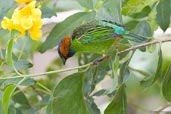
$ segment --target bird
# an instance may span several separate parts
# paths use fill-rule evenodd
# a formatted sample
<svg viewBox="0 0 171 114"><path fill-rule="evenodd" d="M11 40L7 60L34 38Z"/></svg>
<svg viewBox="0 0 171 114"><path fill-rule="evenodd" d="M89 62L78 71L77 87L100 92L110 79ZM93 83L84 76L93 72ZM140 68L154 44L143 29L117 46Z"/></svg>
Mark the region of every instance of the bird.
<svg viewBox="0 0 171 114"><path fill-rule="evenodd" d="M74 29L71 35L68 35L61 39L59 43L58 42L58 46L57 50L59 55L62 60L63 64L65 64L67 59L71 57L77 52L83 52L102 53L104 52L113 46L115 46L123 39L124 39L140 43L142 42L146 42L148 39L142 36L138 35L137 35L126 30L125 26L117 23L115 22L103 20L92 20L92 21L85 23Z"/></svg>

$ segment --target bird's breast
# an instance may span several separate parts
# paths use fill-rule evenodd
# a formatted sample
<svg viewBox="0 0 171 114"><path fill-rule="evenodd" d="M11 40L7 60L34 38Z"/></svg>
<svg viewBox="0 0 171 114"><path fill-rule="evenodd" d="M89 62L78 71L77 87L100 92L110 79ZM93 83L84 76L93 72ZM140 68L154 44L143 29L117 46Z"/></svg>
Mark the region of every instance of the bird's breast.
<svg viewBox="0 0 171 114"><path fill-rule="evenodd" d="M62 41L60 44L60 51L64 57L67 57L69 53L70 43L70 37L68 36L66 36Z"/></svg>

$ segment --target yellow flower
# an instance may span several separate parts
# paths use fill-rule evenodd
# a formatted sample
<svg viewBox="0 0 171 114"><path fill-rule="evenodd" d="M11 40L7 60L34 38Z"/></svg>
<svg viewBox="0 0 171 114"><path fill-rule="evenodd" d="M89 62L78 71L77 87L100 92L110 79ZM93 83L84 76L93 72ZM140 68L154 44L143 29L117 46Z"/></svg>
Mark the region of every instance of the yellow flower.
<svg viewBox="0 0 171 114"><path fill-rule="evenodd" d="M21 19L21 25L25 30L29 30L33 25L33 22L31 18L26 18L24 19L25 18Z"/></svg>
<svg viewBox="0 0 171 114"><path fill-rule="evenodd" d="M30 35L32 39L37 40L38 40L42 37L42 33L41 30L36 28L32 28L30 31Z"/></svg>
<svg viewBox="0 0 171 114"><path fill-rule="evenodd" d="M17 2L32 2L34 0L14 0Z"/></svg>
<svg viewBox="0 0 171 114"><path fill-rule="evenodd" d="M13 21L10 19L6 17L4 17L2 22L1 23L2 28L11 30L12 28L13 30Z"/></svg>
<svg viewBox="0 0 171 114"><path fill-rule="evenodd" d="M13 14L11 19L10 19L6 17L5 16L2 22L1 21L2 27L2 28L7 29L9 30L14 29L18 30L21 34L18 37L18 38L24 36L27 30L28 31L30 32L30 35L33 40L37 40L41 38L42 37L42 33L41 29L42 25L41 15L41 11L40 9L35 7L36 1L33 1L28 4L24 5L25 6L20 9L15 9L14 13Z"/></svg>

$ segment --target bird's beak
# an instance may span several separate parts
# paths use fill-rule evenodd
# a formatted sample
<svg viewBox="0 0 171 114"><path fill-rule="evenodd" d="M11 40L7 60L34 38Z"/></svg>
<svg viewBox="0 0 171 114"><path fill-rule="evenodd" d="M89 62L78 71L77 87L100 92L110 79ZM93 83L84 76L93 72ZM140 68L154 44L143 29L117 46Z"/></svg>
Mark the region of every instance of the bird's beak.
<svg viewBox="0 0 171 114"><path fill-rule="evenodd" d="M65 65L67 59L63 58L62 59L63 65Z"/></svg>

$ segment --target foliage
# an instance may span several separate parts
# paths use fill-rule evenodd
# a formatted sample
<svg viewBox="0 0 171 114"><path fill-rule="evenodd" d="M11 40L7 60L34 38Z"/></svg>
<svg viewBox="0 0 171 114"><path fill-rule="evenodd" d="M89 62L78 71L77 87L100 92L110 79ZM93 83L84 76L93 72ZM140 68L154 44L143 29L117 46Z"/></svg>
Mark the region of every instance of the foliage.
<svg viewBox="0 0 171 114"><path fill-rule="evenodd" d="M89 53L78 53L76 59L79 66L63 69L62 62L58 57L48 65L46 72L31 74L30 69L35 66L34 59L34 55L38 52L44 53L57 46L58 43L62 37L72 33L73 30L81 24L95 19L100 20L109 20L125 25L127 29L137 34L147 37L152 37L158 26L165 32L170 27L171 11L171 0L117 0L60 0L56 1L42 0L37 0L37 8L41 4L42 18L49 18L54 15L64 11L75 10L81 11L68 17L64 21L57 23L46 24L42 27L49 30L43 30L43 36L47 36L46 40L36 41L29 38L29 33L16 41L15 38L20 34L17 30L6 31L0 25L0 110L0 114L84 114L125 114L127 113L134 114L129 112L132 108L135 113L147 113L142 111L154 112L153 110L143 109L147 107L143 104L146 99L150 100L149 96L156 97L161 100L156 103L165 105L164 104L171 102L171 59L170 51L171 47L169 43L165 45L160 42L163 37L171 37L171 35L165 36L166 35L159 36L159 41L150 45L145 45L136 51L130 50L124 53L118 53L123 50L138 45L133 42L125 41L121 41L121 42L117 49L112 49L106 52L105 56L99 54ZM11 17L18 4L11 0L0 0L0 22L2 21L4 16ZM107 99L103 104L98 103L98 99L104 97ZM148 101L148 103L157 106L154 108L163 107L152 102ZM69 75L64 72L75 70L75 72ZM106 82L110 84L106 87L103 87L103 83ZM41 75L44 78L33 78ZM52 25L52 29L47 28ZM54 53L57 53L56 48ZM70 58L68 61L72 61Z"/></svg>

